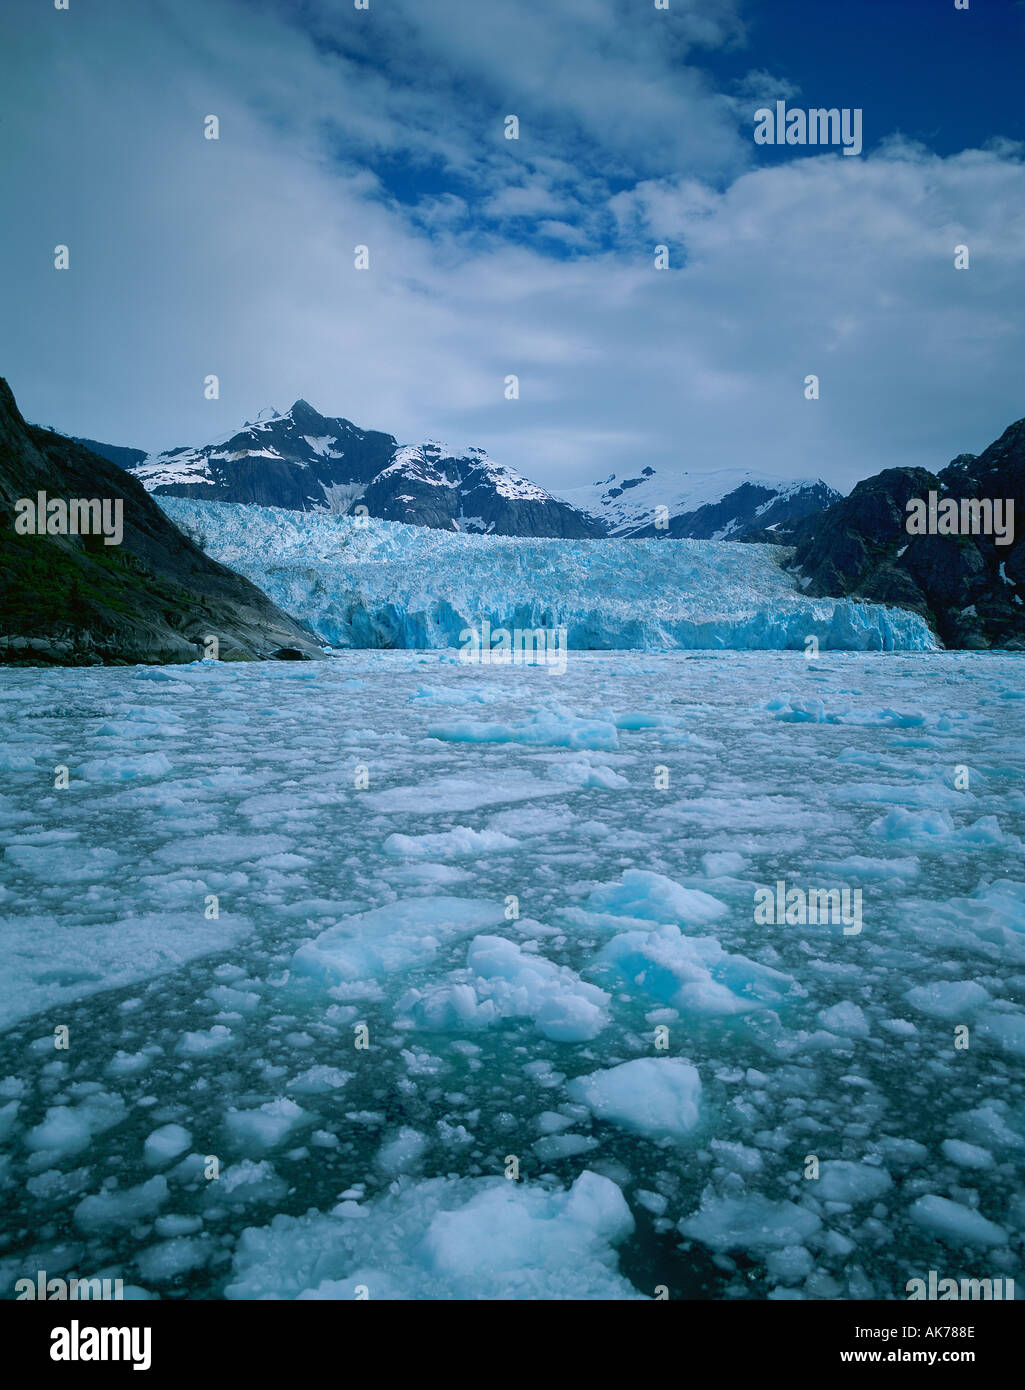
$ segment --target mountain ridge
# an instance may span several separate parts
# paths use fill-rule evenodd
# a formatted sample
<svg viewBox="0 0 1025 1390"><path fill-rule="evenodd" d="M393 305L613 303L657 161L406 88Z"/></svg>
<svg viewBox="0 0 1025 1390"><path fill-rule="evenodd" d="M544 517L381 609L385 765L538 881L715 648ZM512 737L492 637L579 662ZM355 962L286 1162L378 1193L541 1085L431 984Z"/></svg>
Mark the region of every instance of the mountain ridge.
<svg viewBox="0 0 1025 1390"><path fill-rule="evenodd" d="M363 429L342 417L324 417L301 397L287 412L251 422L227 439L195 448L184 447L138 457L141 452L92 442L91 446L113 462L124 463L151 494L209 501L231 501L303 511L351 512L361 504L372 517L443 529L501 535L577 538L604 534L595 520L512 469L491 460L482 448L453 449L433 439L418 445L400 445L393 435Z"/></svg>
<svg viewBox="0 0 1025 1390"><path fill-rule="evenodd" d="M647 538L661 535L673 538L719 540L739 539L749 529L767 530L818 511L843 495L818 478L781 478L742 468L704 472L685 470L665 478L648 465L637 476L620 478L615 475L585 487L564 490L563 496L605 522L608 536L623 538Z"/></svg>
<svg viewBox="0 0 1025 1390"><path fill-rule="evenodd" d="M1025 418L1008 426L980 455L960 454L936 474L921 468L889 468L858 483L850 494L820 513L779 529L772 535L754 532L743 539L768 541L793 547L792 567L809 595L842 595L899 606L923 615L947 647L981 650L996 646L1025 651L1025 539L1019 536L1025 514ZM1012 505L1015 527L1005 545L987 533L910 534L908 502L926 502L931 492L939 502L979 500Z"/></svg>
<svg viewBox="0 0 1025 1390"><path fill-rule="evenodd" d="M821 509L841 495L819 479L778 479L745 469L662 477L647 466L635 477L555 491L540 486L475 446L452 448L432 438L410 446L381 431L364 430L344 417L323 416L302 397L285 413L263 411L236 433L196 448L181 447L153 454L94 441L79 441L135 474L152 494L346 514L363 505L370 517L455 531L536 538L668 537L700 539L737 539L751 526L770 527ZM666 525L656 525L657 507L668 504Z"/></svg>
<svg viewBox="0 0 1025 1390"><path fill-rule="evenodd" d="M250 582L212 559L172 523L133 475L68 437L25 422L7 382L0 377L0 510L5 514L0 533L0 662L77 664L191 662L204 655L206 638L216 636L222 659L256 659L285 652L312 657L320 655L320 644L305 625L287 616ZM121 519L119 543L108 544L102 534L71 534L19 529L27 501L37 505L40 492L53 501L104 500Z"/></svg>

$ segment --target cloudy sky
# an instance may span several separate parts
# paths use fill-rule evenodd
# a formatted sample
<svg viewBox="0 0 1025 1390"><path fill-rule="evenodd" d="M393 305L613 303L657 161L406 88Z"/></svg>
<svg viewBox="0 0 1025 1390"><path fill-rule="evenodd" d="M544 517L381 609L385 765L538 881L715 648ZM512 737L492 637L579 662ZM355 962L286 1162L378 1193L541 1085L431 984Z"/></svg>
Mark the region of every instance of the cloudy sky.
<svg viewBox="0 0 1025 1390"><path fill-rule="evenodd" d="M671 0L668 12L648 0L370 0L367 11L340 0L71 0L67 10L10 0L0 19L0 128L5 194L0 220L0 365L28 418L76 434L153 450L222 438L267 407L287 408L295 398L408 441L472 442L553 489L638 470L748 466L787 476L819 475L841 486L898 463L938 467L960 451L978 451L1025 411L1025 150L1020 77L1025 8L1012 0L888 0ZM864 154L754 144L754 110L780 98L792 106L862 108ZM70 270L53 270L56 244L70 246ZM220 400L203 399L207 374L220 377ZM218 115L220 140L204 140L204 117ZM970 270L954 270L956 245L970 247ZM357 244L370 247L370 270L353 268ZM805 400L804 378L820 376L820 400ZM520 399L504 399L507 375L519 376ZM669 269L654 269L657 244L669 246ZM519 140L505 139L506 116L518 116Z"/></svg>

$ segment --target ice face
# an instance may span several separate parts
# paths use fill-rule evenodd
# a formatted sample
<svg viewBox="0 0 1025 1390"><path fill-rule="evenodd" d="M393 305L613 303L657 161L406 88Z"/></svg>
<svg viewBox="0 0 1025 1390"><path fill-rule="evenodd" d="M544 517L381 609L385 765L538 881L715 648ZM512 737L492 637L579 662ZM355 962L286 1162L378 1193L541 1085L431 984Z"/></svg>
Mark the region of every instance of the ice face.
<svg viewBox="0 0 1025 1390"><path fill-rule="evenodd" d="M373 519L289 512L280 509L162 497L156 499L172 520L197 537L208 554L255 582L285 611L308 622L328 644L341 647L460 648L488 621L491 632L564 628L569 649L798 649L815 637L819 650L932 650L936 646L924 619L904 610L837 599L808 599L782 567L783 550L769 546L685 540L536 540L456 534Z"/></svg>
<svg viewBox="0 0 1025 1390"><path fill-rule="evenodd" d="M0 798L4 970L0 973L0 1194L14 1239L0 1258L0 1287L74 1252L79 1271L110 1268L141 1292L212 1297L514 1297L652 1298L658 1282L698 1297L905 1297L905 1281L930 1271L1013 1277L1025 1212L1025 1110L1018 1082L1025 1045L1024 701L1016 700L1023 659L994 653L836 653L812 663L800 652L572 653L555 701L543 668L465 668L450 652L358 651L319 664L5 671L0 700L6 739ZM864 929L755 922L755 889L787 885L860 888ZM512 732L512 738L437 737L452 725ZM69 787L54 788L55 765L69 766Z"/></svg>

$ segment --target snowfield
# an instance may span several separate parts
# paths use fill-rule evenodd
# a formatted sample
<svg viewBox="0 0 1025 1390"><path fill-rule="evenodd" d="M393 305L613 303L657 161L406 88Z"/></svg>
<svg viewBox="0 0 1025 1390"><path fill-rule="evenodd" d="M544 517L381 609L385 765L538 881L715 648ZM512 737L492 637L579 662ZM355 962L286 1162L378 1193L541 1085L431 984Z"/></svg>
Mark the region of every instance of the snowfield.
<svg viewBox="0 0 1025 1390"><path fill-rule="evenodd" d="M780 547L688 540L538 540L458 534L398 523L244 505L159 497L157 501L173 522L195 537L210 556L252 580L287 612L307 622L331 647L458 648L462 632L488 621L493 629L565 628L570 649L805 649L806 638L815 637L822 650L933 650L936 644L923 618L903 610L847 600L807 598L781 565L786 553Z"/></svg>
<svg viewBox="0 0 1025 1390"><path fill-rule="evenodd" d="M530 667L466 667L453 651L350 651L323 662L3 672L0 1062L0 1291L37 1272L123 1278L131 1298L641 1298L904 1299L907 1280L929 1275L1023 1279L1025 1212L1025 657L987 653L853 652L570 652L565 675ZM249 508L246 553L280 603L291 591L340 624L381 619L313 583L365 545L364 600L404 567L409 597L395 631L434 631L417 609L418 567L448 563L430 531L415 562L384 526L365 533L295 518L292 542L260 560L262 515ZM754 921L755 888L778 884L862 892L863 926ZM763 550L735 545L723 588L774 570ZM536 561L543 543L494 543L510 576ZM604 604L601 575L578 582Z"/></svg>

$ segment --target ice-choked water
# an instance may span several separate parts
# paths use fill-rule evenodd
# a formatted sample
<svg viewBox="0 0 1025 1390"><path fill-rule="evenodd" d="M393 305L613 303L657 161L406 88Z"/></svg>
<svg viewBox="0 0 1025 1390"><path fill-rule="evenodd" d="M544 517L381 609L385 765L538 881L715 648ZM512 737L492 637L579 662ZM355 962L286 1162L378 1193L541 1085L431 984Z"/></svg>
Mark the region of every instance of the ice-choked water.
<svg viewBox="0 0 1025 1390"><path fill-rule="evenodd" d="M0 989L0 1198L3 1206L2 1297L36 1274L122 1278L136 1296L356 1298L649 1297L664 1284L674 1297L903 1298L911 1277L1020 1277L1025 1200L1025 935L1023 658L986 654L838 654L811 664L799 653L573 654L564 676L535 668L465 668L454 653L354 652L320 663L5 672L0 690L3 955ZM862 890L862 930L756 921L755 888L778 883Z"/></svg>
<svg viewBox="0 0 1025 1390"><path fill-rule="evenodd" d="M931 650L936 645L924 620L908 611L838 599L809 599L779 564L784 552L778 547L683 540L534 540L463 535L371 519L291 512L286 510L158 497L169 517L197 537L210 555L254 581L286 611L307 621L331 646L383 648L441 648L461 645L460 633L488 620L493 628L566 627L571 649L802 649L813 635L823 650Z"/></svg>

